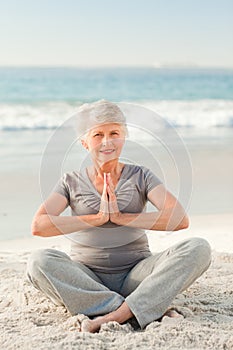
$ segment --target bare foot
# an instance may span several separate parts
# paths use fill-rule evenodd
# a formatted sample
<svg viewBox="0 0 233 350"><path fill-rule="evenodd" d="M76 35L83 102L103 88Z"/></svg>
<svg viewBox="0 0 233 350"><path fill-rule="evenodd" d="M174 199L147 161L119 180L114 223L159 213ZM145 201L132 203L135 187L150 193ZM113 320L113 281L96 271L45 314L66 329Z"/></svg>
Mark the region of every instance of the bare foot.
<svg viewBox="0 0 233 350"><path fill-rule="evenodd" d="M83 332L88 332L93 333L98 332L102 324L106 322L103 317L98 317L92 320L88 319L84 319L81 323L81 327L80 331Z"/></svg>
<svg viewBox="0 0 233 350"><path fill-rule="evenodd" d="M102 324L107 323L113 321L120 323L120 324L133 317L133 315L126 302L123 302L120 307L116 310L109 313L103 316L96 317L96 318L91 320L91 319L86 318L81 320L80 331L83 332L88 332L93 333L98 332Z"/></svg>
<svg viewBox="0 0 233 350"><path fill-rule="evenodd" d="M173 309L168 309L163 316L163 317L166 316L173 318L177 318L182 317L183 319L183 315L180 314L180 313Z"/></svg>

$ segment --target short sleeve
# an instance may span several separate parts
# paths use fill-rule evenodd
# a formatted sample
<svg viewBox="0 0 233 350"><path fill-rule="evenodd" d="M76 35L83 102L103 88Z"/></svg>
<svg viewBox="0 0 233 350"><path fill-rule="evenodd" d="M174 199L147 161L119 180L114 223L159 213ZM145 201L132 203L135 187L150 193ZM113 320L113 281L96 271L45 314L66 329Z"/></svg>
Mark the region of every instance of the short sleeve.
<svg viewBox="0 0 233 350"><path fill-rule="evenodd" d="M157 186L163 183L162 182L149 168L143 167L144 174L145 178L145 185L146 197L150 191Z"/></svg>
<svg viewBox="0 0 233 350"><path fill-rule="evenodd" d="M67 181L67 176L65 173L59 180L53 189L52 193L53 192L55 192L60 194L65 197L68 201L69 204L70 202L70 194L69 187Z"/></svg>

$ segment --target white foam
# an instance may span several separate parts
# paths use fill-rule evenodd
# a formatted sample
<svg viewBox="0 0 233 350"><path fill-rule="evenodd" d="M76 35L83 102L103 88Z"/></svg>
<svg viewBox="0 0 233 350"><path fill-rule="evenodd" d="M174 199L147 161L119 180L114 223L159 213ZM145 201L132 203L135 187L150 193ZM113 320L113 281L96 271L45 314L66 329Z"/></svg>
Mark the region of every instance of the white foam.
<svg viewBox="0 0 233 350"><path fill-rule="evenodd" d="M225 100L204 100L190 101L165 100L161 101L144 102L143 105L155 111L165 118L173 125L177 127L187 127L204 128L225 126L226 127L233 127L233 101Z"/></svg>
<svg viewBox="0 0 233 350"><path fill-rule="evenodd" d="M134 103L145 106L155 111L167 120L172 125L176 127L186 127L207 129L211 127L219 127L223 126L228 127L233 127L233 100L207 100L184 101L178 100L146 101L136 102ZM81 103L71 104L64 102L49 102L51 103L31 104L0 104L0 130L42 129L56 128L60 125L72 115L80 104Z"/></svg>
<svg viewBox="0 0 233 350"><path fill-rule="evenodd" d="M59 102L52 102L54 103L28 104L0 104L0 130L10 130L33 129L49 129L58 127L60 124L70 117L70 116L74 111L75 106L67 103Z"/></svg>

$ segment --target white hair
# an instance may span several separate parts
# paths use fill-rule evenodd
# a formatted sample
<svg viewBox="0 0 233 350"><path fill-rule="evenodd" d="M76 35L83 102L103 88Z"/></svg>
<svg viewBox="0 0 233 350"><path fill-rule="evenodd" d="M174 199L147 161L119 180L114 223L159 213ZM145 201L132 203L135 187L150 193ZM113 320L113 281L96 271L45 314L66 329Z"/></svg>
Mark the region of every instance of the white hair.
<svg viewBox="0 0 233 350"><path fill-rule="evenodd" d="M126 136L128 136L128 131L126 123L126 118L121 110L116 104L106 100L101 100L91 103L86 103L80 106L77 112L74 117L76 117L76 122L78 137L80 139L85 139L92 128L96 126L101 124L116 123L122 126Z"/></svg>

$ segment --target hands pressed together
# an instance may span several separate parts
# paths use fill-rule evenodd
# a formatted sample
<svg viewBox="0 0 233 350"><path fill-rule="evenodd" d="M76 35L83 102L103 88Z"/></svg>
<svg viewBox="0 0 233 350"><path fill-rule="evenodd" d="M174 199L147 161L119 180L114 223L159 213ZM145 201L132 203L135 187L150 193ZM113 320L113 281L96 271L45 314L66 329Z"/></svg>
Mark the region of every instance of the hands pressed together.
<svg viewBox="0 0 233 350"><path fill-rule="evenodd" d="M97 214L89 215L88 218L88 223L94 226L100 226L110 221L115 224L123 226L127 226L137 228L149 230L168 231L174 231L182 229L187 227L187 222L184 211L180 206L170 207L164 209L156 212L125 213L121 213L118 207L117 200L111 175L110 173L104 173L104 183L99 212ZM91 222L90 220L90 216L92 216Z"/></svg>
<svg viewBox="0 0 233 350"><path fill-rule="evenodd" d="M104 173L104 183L103 192L101 197L101 201L100 208L98 215L100 217L101 225L109 221L109 220L114 223L119 224L120 222L121 213L119 210L113 184L110 173Z"/></svg>

